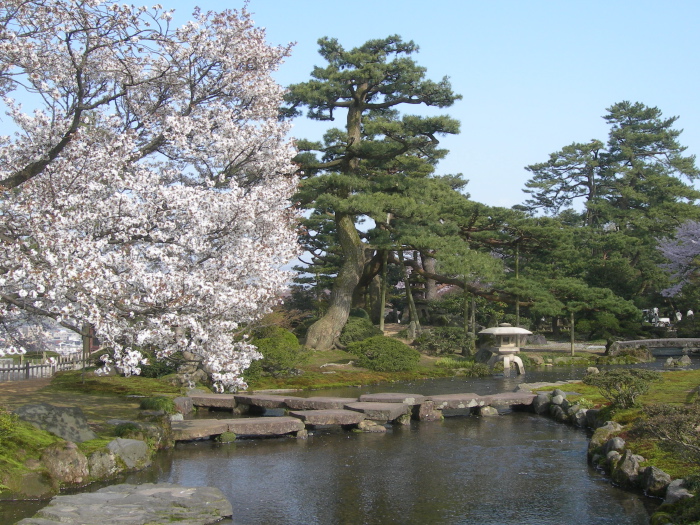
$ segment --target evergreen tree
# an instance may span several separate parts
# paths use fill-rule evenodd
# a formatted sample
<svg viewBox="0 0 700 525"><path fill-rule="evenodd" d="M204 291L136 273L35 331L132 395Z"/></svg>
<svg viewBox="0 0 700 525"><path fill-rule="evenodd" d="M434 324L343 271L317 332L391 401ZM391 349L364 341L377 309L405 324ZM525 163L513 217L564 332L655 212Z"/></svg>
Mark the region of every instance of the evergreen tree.
<svg viewBox="0 0 700 525"><path fill-rule="evenodd" d="M328 66L314 68L311 81L290 86L287 100L289 104L284 113L288 116L299 115L298 106L307 106L307 117L317 120L333 120L338 110L347 111L344 129L329 129L322 142L297 141L301 153L297 159L303 170L299 200L304 205L325 210L333 219L342 261L333 286L328 309L323 317L308 329L306 345L318 349L330 349L345 323L352 305L352 298L372 257L379 261L379 254L363 239L356 223L366 217L381 219L391 213L393 200L384 201L371 196L376 193L384 194L387 187L400 188L407 176L425 177L431 166L446 153L437 148L439 134L458 133L458 122L444 116L438 117L400 116L395 108L408 104L447 107L460 97L453 93L447 78L437 83L425 79L425 69L417 65L410 56L419 49L412 41L404 42L396 35L384 39L372 40L357 48L347 51L335 39L323 38L319 40L320 52ZM419 169L418 174L410 172L417 165Z"/></svg>

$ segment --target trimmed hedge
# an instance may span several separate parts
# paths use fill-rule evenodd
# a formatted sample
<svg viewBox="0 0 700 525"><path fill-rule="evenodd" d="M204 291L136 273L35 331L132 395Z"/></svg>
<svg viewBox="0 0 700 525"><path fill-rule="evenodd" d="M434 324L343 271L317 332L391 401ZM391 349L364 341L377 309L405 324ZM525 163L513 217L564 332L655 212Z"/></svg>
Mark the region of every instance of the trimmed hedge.
<svg viewBox="0 0 700 525"><path fill-rule="evenodd" d="M374 336L359 342L353 343L348 347L348 351L353 354L358 356L356 362L357 366L380 372L390 372L410 370L416 367L420 358L420 353L402 342L395 339L383 336Z"/></svg>
<svg viewBox="0 0 700 525"><path fill-rule="evenodd" d="M360 317L349 317L346 324L341 332L339 339L340 343L346 346L356 342L362 341L373 336L382 336L383 332L373 325L368 318Z"/></svg>
<svg viewBox="0 0 700 525"><path fill-rule="evenodd" d="M278 326L268 326L256 331L255 336L262 335L263 337L252 338L251 343L257 347L259 352L263 354L263 359L254 361L244 373L244 379L249 380L257 379L264 372L276 375L283 375L289 373L308 359L308 354L302 348L294 334Z"/></svg>
<svg viewBox="0 0 700 525"><path fill-rule="evenodd" d="M465 333L463 328L459 327L436 327L424 331L415 339L414 344L419 351L430 355L440 356L457 353L465 355L473 355L475 346L473 340Z"/></svg>

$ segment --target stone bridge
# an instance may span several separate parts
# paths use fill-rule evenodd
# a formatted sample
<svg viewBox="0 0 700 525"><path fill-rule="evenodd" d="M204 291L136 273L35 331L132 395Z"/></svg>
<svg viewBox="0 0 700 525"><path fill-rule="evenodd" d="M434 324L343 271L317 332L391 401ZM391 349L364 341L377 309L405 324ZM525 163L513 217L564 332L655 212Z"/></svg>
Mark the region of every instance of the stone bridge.
<svg viewBox="0 0 700 525"><path fill-rule="evenodd" d="M680 348L687 352L700 353L700 338L667 338L663 339L650 339L640 340L618 341L612 344L610 350L610 355L617 355L621 350L629 348L636 348L644 346L650 349L657 348Z"/></svg>

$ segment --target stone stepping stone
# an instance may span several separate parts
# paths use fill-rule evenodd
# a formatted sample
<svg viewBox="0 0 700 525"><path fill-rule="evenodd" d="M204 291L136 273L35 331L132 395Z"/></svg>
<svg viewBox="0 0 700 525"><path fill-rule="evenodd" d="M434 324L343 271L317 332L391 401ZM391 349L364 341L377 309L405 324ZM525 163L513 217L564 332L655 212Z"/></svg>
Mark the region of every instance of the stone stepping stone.
<svg viewBox="0 0 700 525"><path fill-rule="evenodd" d="M201 407L231 409L235 408L236 402L233 394L218 394L198 393L194 393L188 396L194 406Z"/></svg>
<svg viewBox="0 0 700 525"><path fill-rule="evenodd" d="M286 416L274 417L242 418L226 420L228 424L228 431L235 433L238 436L279 436L291 433L305 430L305 423L298 418Z"/></svg>
<svg viewBox="0 0 700 525"><path fill-rule="evenodd" d="M358 398L324 397L320 397L298 398L300 397L285 398L285 403L290 409L297 410L329 410L333 409L340 410L348 403L358 402Z"/></svg>
<svg viewBox="0 0 700 525"><path fill-rule="evenodd" d="M262 408L270 409L281 408L287 408L285 401L285 399L291 399L285 396L265 394L234 394L235 401L241 404L250 405Z"/></svg>
<svg viewBox="0 0 700 525"><path fill-rule="evenodd" d="M291 411L290 415L301 419L306 425L356 425L367 418L364 414L358 411L338 409L321 409L319 410L311 410Z"/></svg>
<svg viewBox="0 0 700 525"><path fill-rule="evenodd" d="M411 406L403 403L373 402L358 402L354 403L350 403L345 406L346 409L363 413L367 419L379 421L392 421L406 414L410 414L411 410Z"/></svg>
<svg viewBox="0 0 700 525"><path fill-rule="evenodd" d="M426 397L420 394L394 393L378 393L374 394L365 394L360 396L359 401L362 402L398 403L403 403L409 405L415 405L422 404L426 399Z"/></svg>
<svg viewBox="0 0 700 525"><path fill-rule="evenodd" d="M536 394L521 392L508 392L483 396L481 397L485 404L494 407L509 407L515 405L531 405L536 397Z"/></svg>
<svg viewBox="0 0 700 525"><path fill-rule="evenodd" d="M206 419L195 419L197 420L171 421L174 441L186 441L209 438L214 435L219 435L229 430L228 420Z"/></svg>
<svg viewBox="0 0 700 525"><path fill-rule="evenodd" d="M450 394L430 396L428 399L434 401L434 408L438 410L451 409L465 409L484 405L483 397L473 393L463 393L459 394Z"/></svg>

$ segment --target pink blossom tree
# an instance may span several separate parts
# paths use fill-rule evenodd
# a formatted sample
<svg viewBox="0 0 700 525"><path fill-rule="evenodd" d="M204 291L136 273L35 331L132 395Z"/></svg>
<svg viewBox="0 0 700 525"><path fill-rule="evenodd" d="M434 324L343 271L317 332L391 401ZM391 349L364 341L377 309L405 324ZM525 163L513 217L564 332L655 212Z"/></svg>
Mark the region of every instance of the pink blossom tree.
<svg viewBox="0 0 700 525"><path fill-rule="evenodd" d="M700 271L700 222L692 221L687 221L676 229L674 237L659 240L658 247L661 254L669 261L663 266L670 271L675 282L673 286L662 291L666 297L675 297L687 283L696 282Z"/></svg>
<svg viewBox="0 0 700 525"><path fill-rule="evenodd" d="M104 363L126 374L139 374L143 348L154 349L160 358L184 350L199 356L214 382L221 388L245 388L241 374L260 354L241 337L241 330L271 308L289 276L280 268L296 255L295 214L288 201L296 187L291 161L295 150L287 138L288 126L277 119L283 91L270 76L291 48L270 46L245 10L205 13L195 10L192 21L179 28L171 27L172 12L160 8L133 7L108 0L9 0L0 4L0 97L17 132L0 139L0 320L11 323L22 317L49 317L77 332L91 325L104 348L110 351Z"/></svg>

